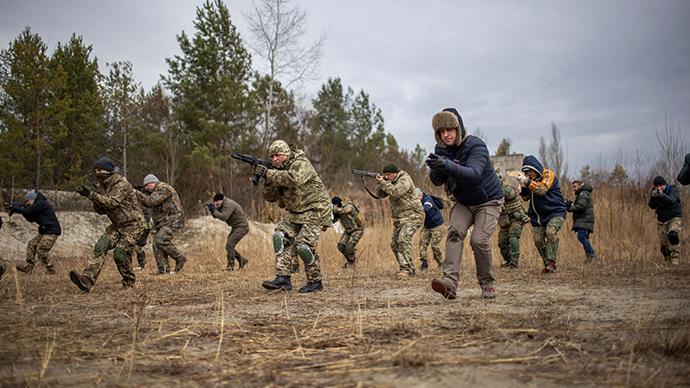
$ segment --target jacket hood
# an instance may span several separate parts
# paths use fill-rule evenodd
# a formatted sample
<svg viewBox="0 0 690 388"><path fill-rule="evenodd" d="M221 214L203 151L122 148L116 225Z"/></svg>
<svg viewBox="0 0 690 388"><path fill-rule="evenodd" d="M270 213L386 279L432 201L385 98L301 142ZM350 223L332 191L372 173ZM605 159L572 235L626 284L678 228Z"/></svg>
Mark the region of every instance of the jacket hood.
<svg viewBox="0 0 690 388"><path fill-rule="evenodd" d="M527 155L523 160L523 165L521 169L524 172L531 170L537 172L537 178L540 179L542 178L542 173L544 169L543 165L539 161L537 158L532 155Z"/></svg>
<svg viewBox="0 0 690 388"><path fill-rule="evenodd" d="M46 197L41 193L43 192L39 192L35 193L37 194L35 201L47 201L47 197Z"/></svg>
<svg viewBox="0 0 690 388"><path fill-rule="evenodd" d="M586 191L591 193L593 191L593 187L589 184L588 183L584 183L583 186L577 191Z"/></svg>

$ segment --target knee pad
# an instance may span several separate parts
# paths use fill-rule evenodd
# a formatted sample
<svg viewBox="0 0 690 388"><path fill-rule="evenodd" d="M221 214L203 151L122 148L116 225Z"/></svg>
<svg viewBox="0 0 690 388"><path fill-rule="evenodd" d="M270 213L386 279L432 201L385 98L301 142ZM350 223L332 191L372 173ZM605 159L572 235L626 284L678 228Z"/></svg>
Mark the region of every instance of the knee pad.
<svg viewBox="0 0 690 388"><path fill-rule="evenodd" d="M310 247L304 244L299 244L296 249L299 256L302 260L306 266L313 264L315 260L315 257Z"/></svg>
<svg viewBox="0 0 690 388"><path fill-rule="evenodd" d="M113 252L113 257L115 262L119 265L121 265L126 262L129 256L125 250L120 247L116 247Z"/></svg>
<svg viewBox="0 0 690 388"><path fill-rule="evenodd" d="M94 254L97 256L101 256L107 253L108 250L111 242L106 237L102 236L101 236L97 241L95 245L94 246Z"/></svg>
<svg viewBox="0 0 690 388"><path fill-rule="evenodd" d="M283 232L277 231L275 233L274 231L272 238L274 250L275 253L278 254L282 253L284 251L285 245L284 237L285 237Z"/></svg>
<svg viewBox="0 0 690 388"><path fill-rule="evenodd" d="M671 245L675 245L679 244L680 240L677 231L670 231L667 235L668 241L669 241Z"/></svg>

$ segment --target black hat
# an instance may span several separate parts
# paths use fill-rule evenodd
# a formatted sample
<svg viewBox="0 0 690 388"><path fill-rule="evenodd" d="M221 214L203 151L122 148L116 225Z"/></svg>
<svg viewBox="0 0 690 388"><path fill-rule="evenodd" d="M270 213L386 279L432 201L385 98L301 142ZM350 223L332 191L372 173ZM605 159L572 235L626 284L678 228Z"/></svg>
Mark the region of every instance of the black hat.
<svg viewBox="0 0 690 388"><path fill-rule="evenodd" d="M224 195L222 193L218 192L217 191L213 197L213 201L222 201L224 199Z"/></svg>
<svg viewBox="0 0 690 388"><path fill-rule="evenodd" d="M659 186L666 185L667 183L665 179L661 176L656 176L653 181L653 185L655 186Z"/></svg>
<svg viewBox="0 0 690 388"><path fill-rule="evenodd" d="M400 170L395 164L391 163L390 163L383 168L383 173L399 173L400 171Z"/></svg>
<svg viewBox="0 0 690 388"><path fill-rule="evenodd" d="M94 166L95 169L100 169L112 172L115 170L115 165L112 159L111 159L107 157L103 157L96 161L96 162Z"/></svg>
<svg viewBox="0 0 690 388"><path fill-rule="evenodd" d="M333 197L331 201L332 203L333 204L337 206L342 206L342 199L340 197L336 196L334 197Z"/></svg>

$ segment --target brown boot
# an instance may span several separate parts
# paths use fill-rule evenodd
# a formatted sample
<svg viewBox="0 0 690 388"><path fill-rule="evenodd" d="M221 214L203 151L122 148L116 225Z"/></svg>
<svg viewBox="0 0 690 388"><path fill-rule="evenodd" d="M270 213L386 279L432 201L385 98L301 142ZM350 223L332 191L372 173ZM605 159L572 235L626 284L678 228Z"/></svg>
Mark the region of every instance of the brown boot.
<svg viewBox="0 0 690 388"><path fill-rule="evenodd" d="M440 279L433 279L431 284L432 288L435 292L439 293L446 299L451 300L456 298L456 294L455 290L451 288L448 284L445 283L443 279L439 280Z"/></svg>
<svg viewBox="0 0 690 388"><path fill-rule="evenodd" d="M80 274L75 271L70 271L69 275L72 282L79 287L83 291L88 293L94 284L92 280L86 276Z"/></svg>

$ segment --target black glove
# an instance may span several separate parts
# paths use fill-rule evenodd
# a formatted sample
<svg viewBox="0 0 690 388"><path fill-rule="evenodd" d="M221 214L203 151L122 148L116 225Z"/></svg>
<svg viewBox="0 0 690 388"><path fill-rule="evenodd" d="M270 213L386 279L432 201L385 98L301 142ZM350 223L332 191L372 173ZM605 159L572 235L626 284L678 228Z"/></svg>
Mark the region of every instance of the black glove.
<svg viewBox="0 0 690 388"><path fill-rule="evenodd" d="M444 169L445 167L446 160L438 155L434 153L430 153L428 157L425 162L430 168L435 169Z"/></svg>
<svg viewBox="0 0 690 388"><path fill-rule="evenodd" d="M79 185L81 186L77 187L76 192L81 195L87 197L89 196L92 190L88 187L84 185Z"/></svg>
<svg viewBox="0 0 690 388"><path fill-rule="evenodd" d="M214 210L217 210L214 204L210 203L205 205L207 206L207 209L208 207L209 212L213 213Z"/></svg>
<svg viewBox="0 0 690 388"><path fill-rule="evenodd" d="M660 197L662 194L661 190L660 190L656 188L652 190L651 195L653 197Z"/></svg>
<svg viewBox="0 0 690 388"><path fill-rule="evenodd" d="M268 169L266 166L259 164L258 164L254 167L253 174L253 175L261 178L265 177Z"/></svg>
<svg viewBox="0 0 690 388"><path fill-rule="evenodd" d="M569 210L571 209L573 205L573 201L571 200L566 200L565 203L567 209Z"/></svg>

